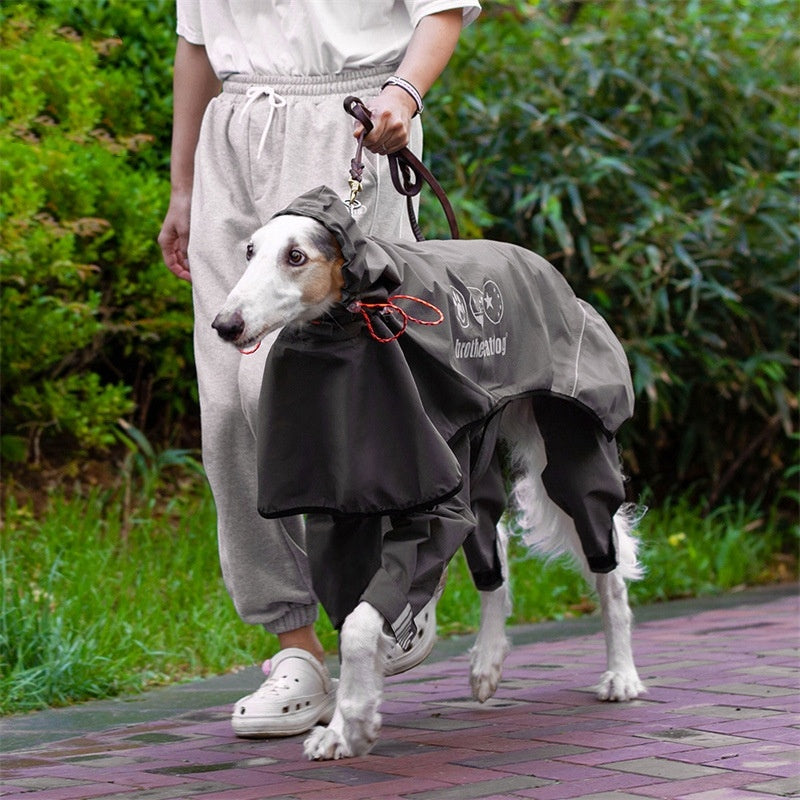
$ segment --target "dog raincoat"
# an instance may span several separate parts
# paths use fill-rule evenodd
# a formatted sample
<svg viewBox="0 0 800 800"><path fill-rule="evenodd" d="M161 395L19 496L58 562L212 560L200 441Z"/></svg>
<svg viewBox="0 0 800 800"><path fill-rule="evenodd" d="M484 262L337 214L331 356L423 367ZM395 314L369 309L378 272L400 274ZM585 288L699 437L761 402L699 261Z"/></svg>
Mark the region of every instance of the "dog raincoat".
<svg viewBox="0 0 800 800"><path fill-rule="evenodd" d="M633 410L633 392L628 365L620 344L598 312L576 297L560 273L542 257L516 246L490 241L386 241L364 234L336 193L322 186L301 196L280 213L314 217L336 237L344 257L343 301L325 319L284 329L271 349L264 372L259 420L259 511L265 518L310 513L306 538L317 592L330 616L324 595L350 595L332 615L334 624L354 607L368 583L384 583L381 593L394 596L381 609L401 644L414 636L408 625L410 587L425 586L410 608L416 613L435 588L445 562L463 544L479 589L499 584L499 565L492 531L506 500L496 447L500 413L509 400L525 397L561 399L569 414L590 422L608 443ZM604 572L615 565L609 530L586 535L579 532L592 568ZM401 580L384 574L387 529L394 540L417 543ZM333 561L340 565L339 589L318 589ZM352 565L354 551L370 555ZM419 547L433 551L425 564ZM450 541L442 546L430 542L444 537Z"/></svg>

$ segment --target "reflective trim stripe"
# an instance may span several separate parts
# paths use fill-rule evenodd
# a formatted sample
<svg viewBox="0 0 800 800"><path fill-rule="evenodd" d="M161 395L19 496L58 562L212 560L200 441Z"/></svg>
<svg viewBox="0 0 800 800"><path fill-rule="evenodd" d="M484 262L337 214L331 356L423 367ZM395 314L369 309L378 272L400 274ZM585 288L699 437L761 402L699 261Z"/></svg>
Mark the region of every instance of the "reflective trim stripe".
<svg viewBox="0 0 800 800"><path fill-rule="evenodd" d="M407 604L400 615L395 621L389 624L399 645L404 652L408 652L411 648L417 632L417 628L415 623L410 605Z"/></svg>

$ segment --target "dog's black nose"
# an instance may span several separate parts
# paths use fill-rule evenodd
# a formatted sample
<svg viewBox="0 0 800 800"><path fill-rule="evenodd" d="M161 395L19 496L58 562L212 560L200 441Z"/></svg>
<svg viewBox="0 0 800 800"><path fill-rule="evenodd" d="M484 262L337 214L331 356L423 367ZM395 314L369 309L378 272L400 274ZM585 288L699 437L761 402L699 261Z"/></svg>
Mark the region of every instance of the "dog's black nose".
<svg viewBox="0 0 800 800"><path fill-rule="evenodd" d="M218 314L211 326L217 330L220 337L226 341L233 341L238 338L243 331L245 326L241 313L237 310L233 314L229 315Z"/></svg>

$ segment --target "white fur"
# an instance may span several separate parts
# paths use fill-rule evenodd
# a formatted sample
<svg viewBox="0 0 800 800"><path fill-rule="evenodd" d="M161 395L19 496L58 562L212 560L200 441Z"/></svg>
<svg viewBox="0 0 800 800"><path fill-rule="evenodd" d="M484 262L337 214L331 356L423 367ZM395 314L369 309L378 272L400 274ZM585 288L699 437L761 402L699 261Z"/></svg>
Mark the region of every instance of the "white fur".
<svg viewBox="0 0 800 800"><path fill-rule="evenodd" d="M524 541L534 553L549 558L569 556L598 595L606 644L607 668L595 689L598 699L613 701L631 700L645 691L634 665L631 644L631 618L625 581L641 578L642 570L637 558L637 542L632 533L638 518L633 506L623 506L614 517L614 532L619 565L612 573L595 575L589 571L573 522L547 495L540 476L546 465L544 445L529 401L515 401L504 411L501 436L510 446L512 463L519 476L511 493ZM234 287L218 317L224 323L239 314L244 325L240 334L230 342L240 348L256 344L268 333L284 325L318 317L339 300L338 264L326 263L314 246L322 226L306 217L286 216L276 217L252 236L253 256L239 283ZM341 669L335 713L329 727L316 727L305 741L304 752L310 759L336 759L368 754L377 739L381 722L379 711L383 687L383 661L393 642L383 631L383 617L364 601L345 620L341 634ZM470 652L470 680L473 696L482 703L496 692L509 646L504 624L511 611L507 560L508 530L500 524L498 534L504 583L493 592L481 592L481 622L475 645ZM301 248L308 257L302 265L290 266L285 257L288 246Z"/></svg>
<svg viewBox="0 0 800 800"><path fill-rule="evenodd" d="M498 544L502 565L503 584L494 591L480 591L481 611L481 621L476 641L470 652L470 683L473 697L480 702L484 702L494 695L500 680L504 661L510 649L510 643L505 631L505 622L512 610L511 603L507 552L509 536L507 528L501 523L498 527Z"/></svg>

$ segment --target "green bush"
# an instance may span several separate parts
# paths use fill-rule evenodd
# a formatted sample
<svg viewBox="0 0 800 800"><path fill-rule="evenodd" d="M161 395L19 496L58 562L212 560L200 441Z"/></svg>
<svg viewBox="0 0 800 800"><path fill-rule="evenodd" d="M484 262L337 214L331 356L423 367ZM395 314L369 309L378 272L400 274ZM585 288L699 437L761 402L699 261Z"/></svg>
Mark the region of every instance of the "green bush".
<svg viewBox="0 0 800 800"><path fill-rule="evenodd" d="M455 201L466 234L516 242L542 253L561 269L579 294L600 309L623 340L632 366L638 403L636 419L623 430L626 459L640 480L658 488L693 485L713 502L724 492L774 496L797 451L790 437L797 405L797 165L797 29L789 0L753 3L742 0L627 0L601 3L488 4L483 19L465 31L453 62L428 101L426 146L433 167Z"/></svg>
<svg viewBox="0 0 800 800"><path fill-rule="evenodd" d="M92 41L94 47L102 57L98 64L103 74L97 89L97 100L103 110L102 126L125 142L134 132L145 132L152 141L152 146L133 153L133 162L164 167L168 166L172 113L172 65L175 46L175 0L137 0L131 3L117 0L98 0L78 4L70 0L30 0L25 7L58 21L58 25Z"/></svg>
<svg viewBox="0 0 800 800"><path fill-rule="evenodd" d="M0 156L6 177L0 188L0 267L2 271L2 306L4 457L38 459L42 446L64 446L69 454L105 449L117 440L117 419L127 417L165 439L175 434L192 398L190 291L165 271L155 240L168 197L165 164L164 130L168 130L170 70L165 67L158 92L129 54L147 50L145 36L129 44L109 35L111 22L85 36L63 23L81 12L55 2L4 6L2 11L0 129ZM174 42L171 2L116 5L116 13L100 3L97 15L142 21L144 9L162 10L163 41ZM161 121L157 139L146 127L156 115ZM156 105L143 103L145 90L160 99Z"/></svg>

